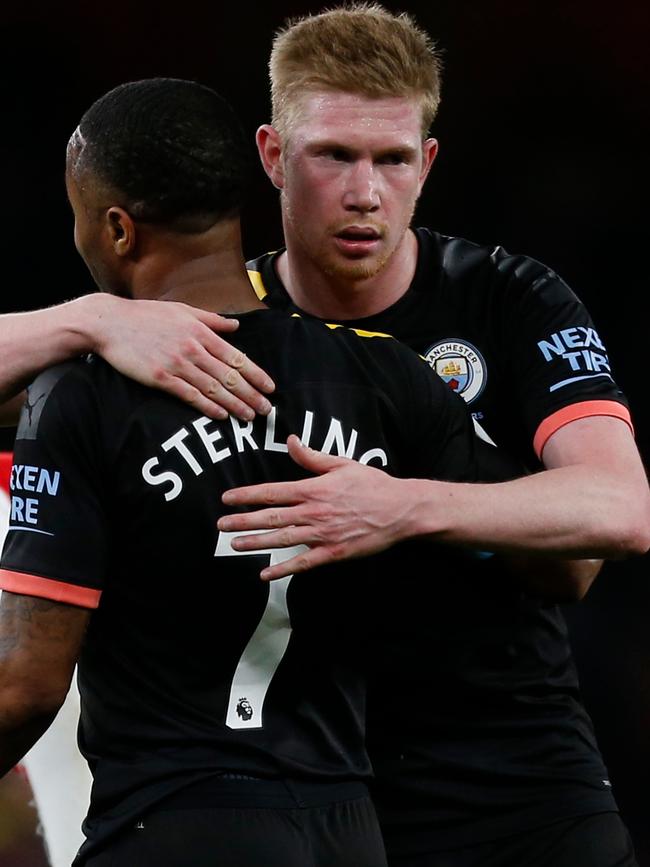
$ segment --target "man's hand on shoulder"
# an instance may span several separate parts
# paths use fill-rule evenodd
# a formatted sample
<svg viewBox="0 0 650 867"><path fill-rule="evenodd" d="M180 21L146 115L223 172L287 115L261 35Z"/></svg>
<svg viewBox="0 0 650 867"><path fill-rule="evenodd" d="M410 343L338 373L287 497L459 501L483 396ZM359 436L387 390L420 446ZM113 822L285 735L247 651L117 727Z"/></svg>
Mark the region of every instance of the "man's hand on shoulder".
<svg viewBox="0 0 650 867"><path fill-rule="evenodd" d="M229 334L237 329L239 322L207 311L171 301L126 300L107 295L98 294L88 297L94 314L88 326L93 338L93 349L120 372L148 386L162 389L188 403L206 416L223 419L229 413L246 420L252 419L255 413L268 414L271 406L263 393L271 393L275 386L269 376L242 353L220 336L219 332Z"/></svg>

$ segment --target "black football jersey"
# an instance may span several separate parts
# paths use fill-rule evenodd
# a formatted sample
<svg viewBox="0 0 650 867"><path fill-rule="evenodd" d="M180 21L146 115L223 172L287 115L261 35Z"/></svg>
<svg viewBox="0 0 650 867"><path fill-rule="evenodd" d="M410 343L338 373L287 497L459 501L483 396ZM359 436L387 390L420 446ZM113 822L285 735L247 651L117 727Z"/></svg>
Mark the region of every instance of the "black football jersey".
<svg viewBox="0 0 650 867"><path fill-rule="evenodd" d="M630 421L627 401L613 379L608 354L585 307L567 285L543 264L524 256L509 255L504 249L479 246L462 239L447 237L425 229L415 229L420 249L416 273L409 289L392 307L372 316L344 323L353 327L391 334L428 359L432 367L467 402L473 415L494 442L536 468L544 444L555 430L572 420L593 415L612 415ZM296 310L273 267L276 253L248 262L249 275L259 297L275 309Z"/></svg>
<svg viewBox="0 0 650 867"><path fill-rule="evenodd" d="M558 607L528 596L501 568L498 557L466 558L451 551L446 562L437 554L423 554L420 546L403 545L394 554L394 574L400 574L383 612L377 610L379 675L369 697L368 744L377 778L373 791L390 851L409 853L459 846L490 839L573 815L617 808L589 718L581 702L565 622ZM626 401L613 379L606 350L583 304L561 279L538 261L416 228L420 254L411 287L394 305L375 315L345 324L391 334L424 356L444 381L465 399L477 424L496 446L532 471L539 469L543 444L559 427L575 419L602 414L631 421ZM274 263L278 251L248 263L249 275L259 297L271 306L290 311L296 309L277 276Z"/></svg>
<svg viewBox="0 0 650 867"><path fill-rule="evenodd" d="M11 518L0 571L0 587L94 609L78 665L82 708L79 742L95 777L90 811L84 829L92 847L164 797L188 785L222 773L328 781L366 779L371 771L364 746L366 609L364 602L382 568L381 556L333 566L266 584L259 579L260 569L270 561L293 556L295 548L243 554L231 548L232 534L217 531L216 520L227 511L220 496L229 487L304 476L287 454L286 437L294 432L315 449L382 468L395 475L464 479L476 478L476 439L467 409L414 353L391 338L363 335L270 310L242 314L233 342L270 373L277 384L270 416L249 422L211 420L169 396L129 381L96 356L65 363L46 371L31 385L17 433L11 479Z"/></svg>

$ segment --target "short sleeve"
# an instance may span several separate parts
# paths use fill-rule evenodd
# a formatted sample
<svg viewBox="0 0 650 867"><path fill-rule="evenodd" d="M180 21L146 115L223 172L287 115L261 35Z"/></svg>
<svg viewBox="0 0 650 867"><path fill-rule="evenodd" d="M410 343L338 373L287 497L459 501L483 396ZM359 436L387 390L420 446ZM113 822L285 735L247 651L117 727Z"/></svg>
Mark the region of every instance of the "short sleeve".
<svg viewBox="0 0 650 867"><path fill-rule="evenodd" d="M0 587L11 592L40 597L88 608L98 607L105 577L108 545L104 495L106 479L99 422L99 400L91 377L85 370L85 363L81 360L54 367L37 378L29 389L17 431L9 485L10 508L9 525L0 565Z"/></svg>
<svg viewBox="0 0 650 867"><path fill-rule="evenodd" d="M607 350L586 308L573 292L556 274L531 260L524 260L511 274L503 308L504 345L508 347L507 356L512 399L524 409L524 420L538 457L549 437L563 425L576 419L598 415L615 416L632 426L628 405L623 394L614 380ZM537 272L532 280L530 272L534 263Z"/></svg>

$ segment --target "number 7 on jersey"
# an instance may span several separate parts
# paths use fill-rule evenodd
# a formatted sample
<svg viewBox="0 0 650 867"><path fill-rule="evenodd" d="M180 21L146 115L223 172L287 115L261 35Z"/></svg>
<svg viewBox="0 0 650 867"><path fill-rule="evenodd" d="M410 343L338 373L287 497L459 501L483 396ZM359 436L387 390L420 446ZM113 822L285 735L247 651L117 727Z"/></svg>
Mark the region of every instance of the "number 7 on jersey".
<svg viewBox="0 0 650 867"><path fill-rule="evenodd" d="M292 575L269 583L269 596L262 616L239 660L232 680L225 723L230 729L260 729L263 725L263 706L270 683L288 647L292 629L287 603L287 591ZM238 551L232 548L232 542L241 532L221 532L218 537L214 557L270 555L270 565L283 562L307 550L307 546L301 545L285 548L250 551ZM248 531L246 535L268 531Z"/></svg>

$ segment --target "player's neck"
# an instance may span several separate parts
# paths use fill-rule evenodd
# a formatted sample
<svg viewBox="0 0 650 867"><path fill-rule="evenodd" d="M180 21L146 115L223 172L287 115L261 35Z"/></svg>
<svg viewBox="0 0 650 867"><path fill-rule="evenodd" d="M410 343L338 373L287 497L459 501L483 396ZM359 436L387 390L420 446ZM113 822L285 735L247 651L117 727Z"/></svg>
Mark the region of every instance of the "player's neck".
<svg viewBox="0 0 650 867"><path fill-rule="evenodd" d="M350 279L343 275L324 271L312 260L303 255L299 245L293 245L288 235L286 251L279 256L276 263L277 273L293 302L301 309L315 316L340 320L364 318L381 312L399 300L408 290L416 270L418 254L418 242L414 233L409 229L392 256L379 272L366 279Z"/></svg>
<svg viewBox="0 0 650 867"><path fill-rule="evenodd" d="M207 310L222 313L241 313L265 307L256 296L247 275L243 255L238 221L223 221L200 235L190 236L175 235L161 239L160 232L144 243L142 253L132 274L130 290L133 298L179 301Z"/></svg>

